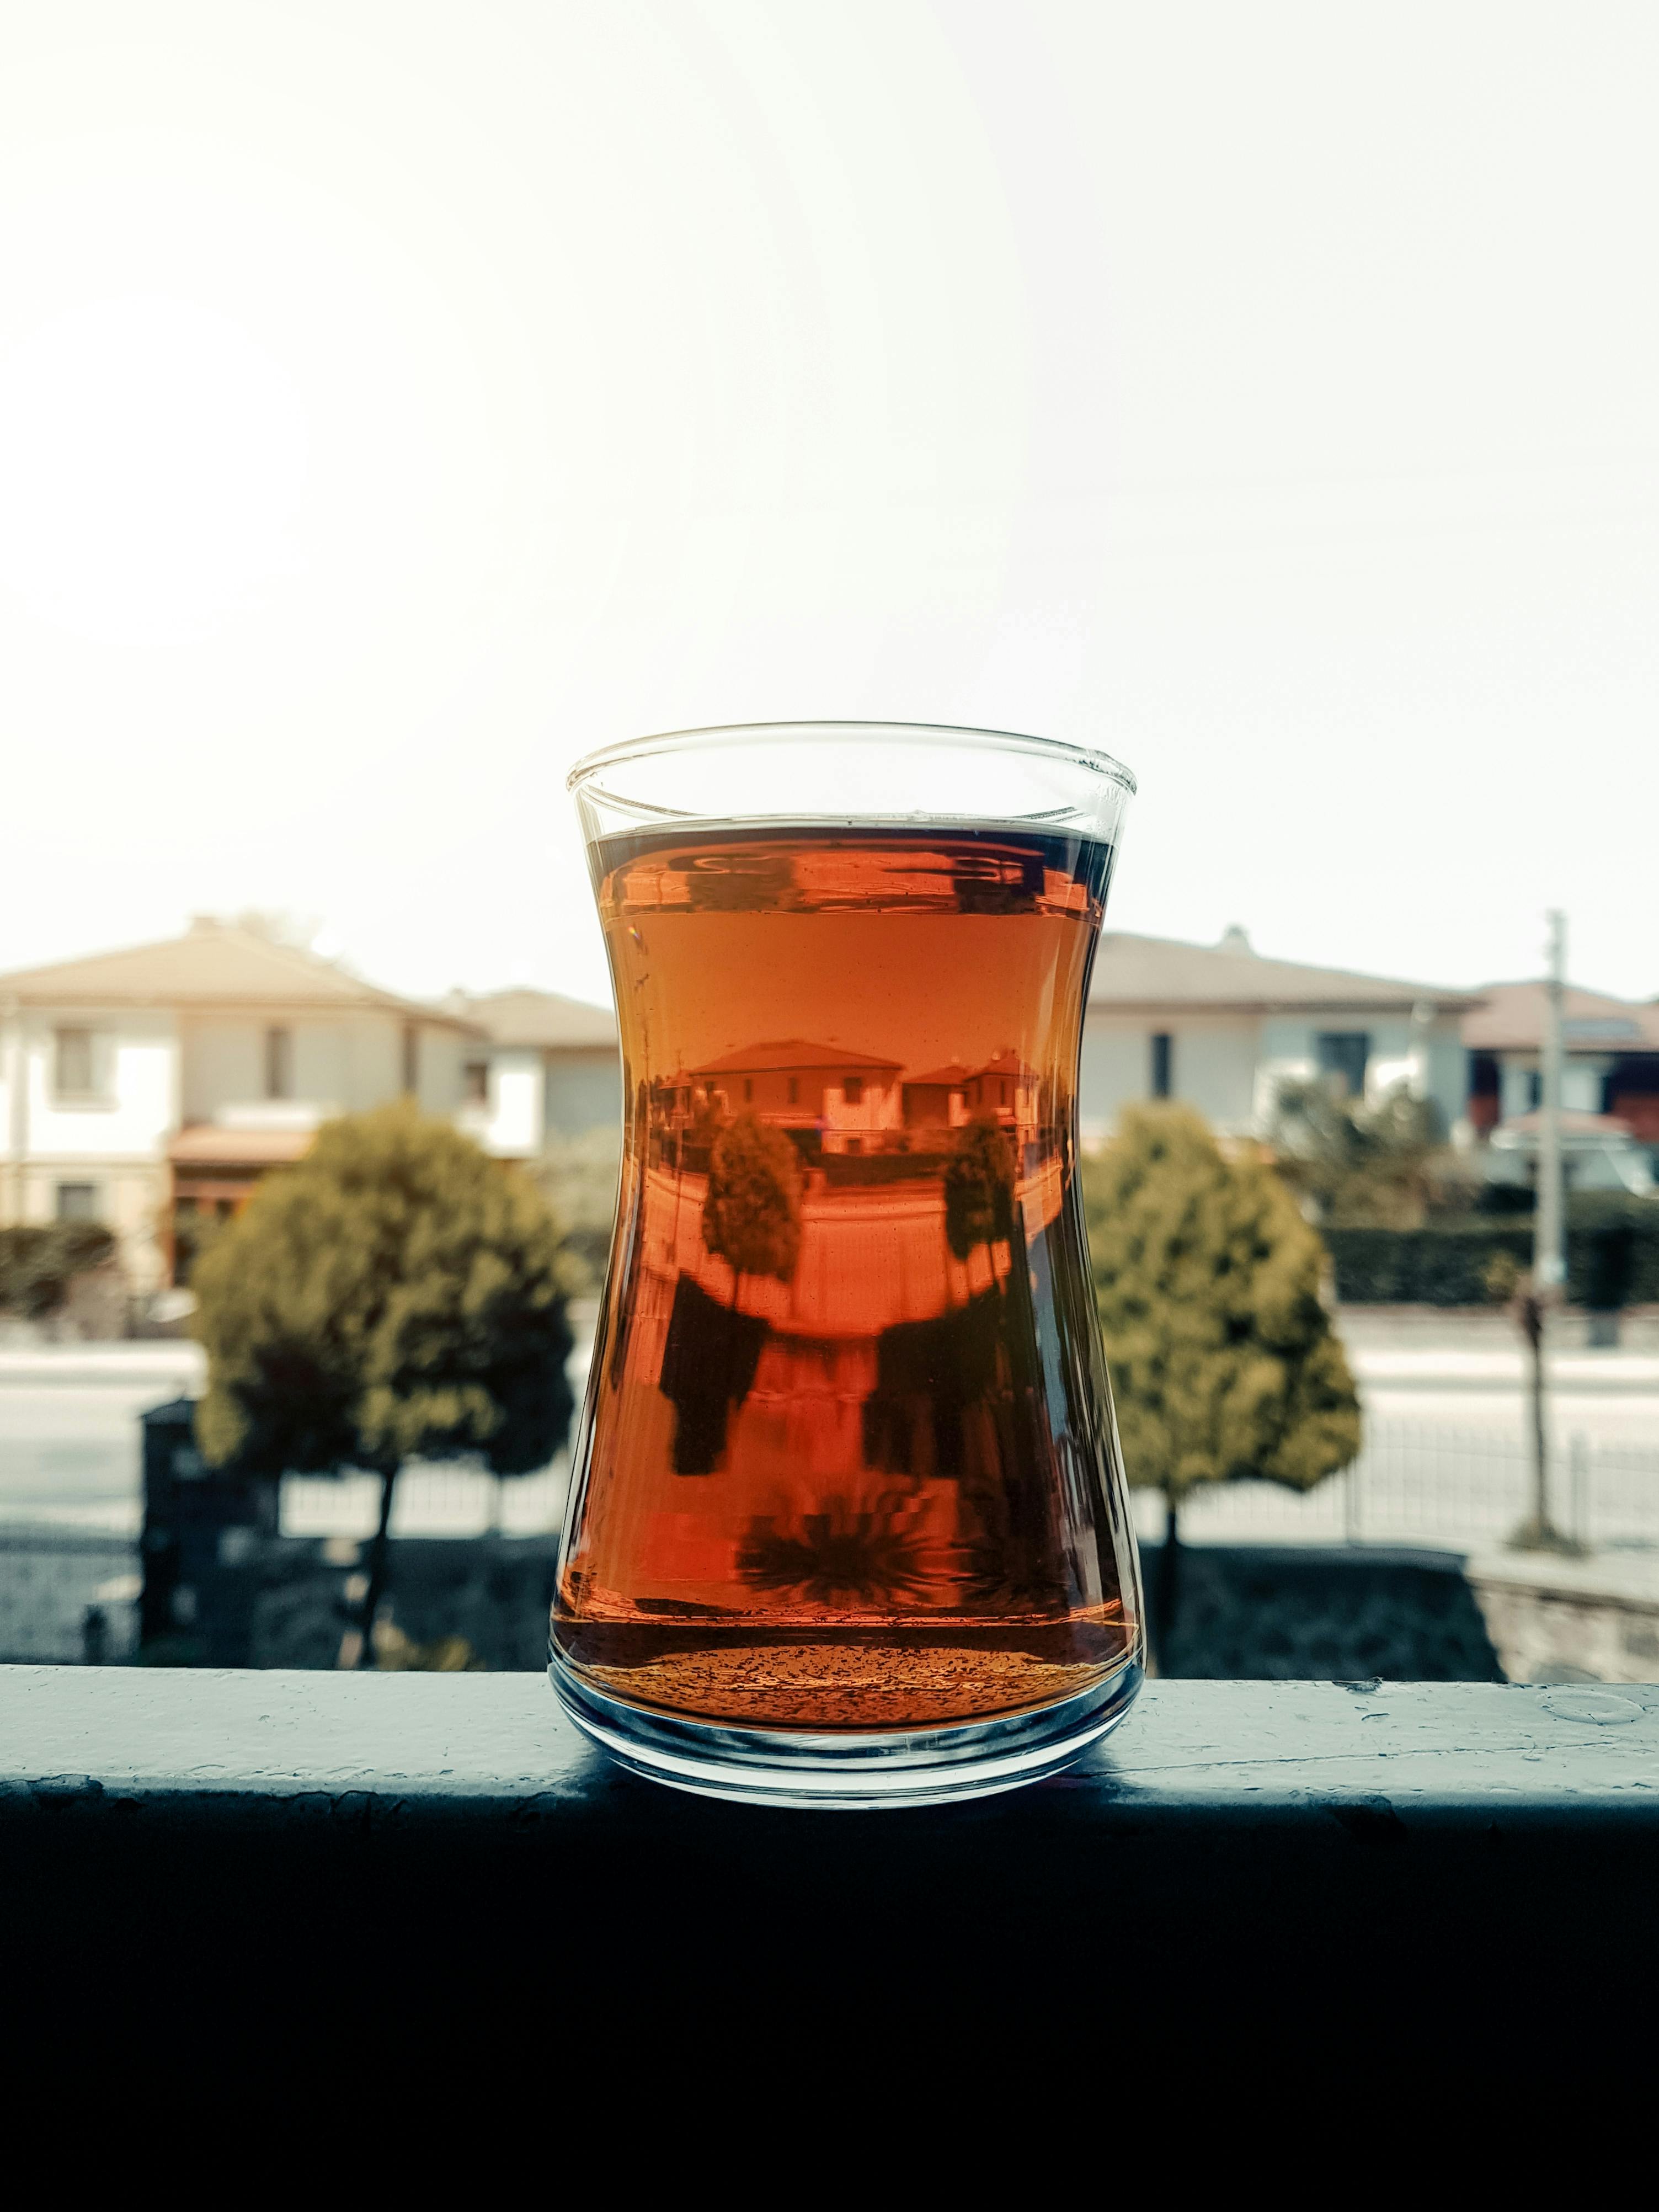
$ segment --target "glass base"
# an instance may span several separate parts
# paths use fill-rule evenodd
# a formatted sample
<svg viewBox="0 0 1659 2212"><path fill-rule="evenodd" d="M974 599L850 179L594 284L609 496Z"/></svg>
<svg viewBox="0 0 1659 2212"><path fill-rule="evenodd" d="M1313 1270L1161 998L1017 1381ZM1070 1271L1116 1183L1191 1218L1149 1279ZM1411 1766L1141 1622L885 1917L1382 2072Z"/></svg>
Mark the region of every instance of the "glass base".
<svg viewBox="0 0 1659 2212"><path fill-rule="evenodd" d="M996 1794L1054 1775L1067 1767L1121 1720L1145 1679L1139 1657L1127 1659L1109 1675L1073 1697L1024 1713L898 1733L813 1732L740 1728L673 1716L614 1699L580 1678L555 1654L548 1672L562 1707L578 1728L627 1770L672 1788L702 1796L781 1808L864 1810L940 1804Z"/></svg>

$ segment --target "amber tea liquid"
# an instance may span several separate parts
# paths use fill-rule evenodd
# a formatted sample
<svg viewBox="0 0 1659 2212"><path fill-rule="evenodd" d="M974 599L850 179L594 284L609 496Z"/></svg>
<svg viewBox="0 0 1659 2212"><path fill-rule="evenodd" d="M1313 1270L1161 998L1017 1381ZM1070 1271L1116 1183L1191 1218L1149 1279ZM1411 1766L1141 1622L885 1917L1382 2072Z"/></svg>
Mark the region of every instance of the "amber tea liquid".
<svg viewBox="0 0 1659 2212"><path fill-rule="evenodd" d="M797 1730L910 1730L1030 1711L1095 1687L1133 1652L1132 1539L1113 1510L1115 1445L1074 1182L1074 1093L1080 1013L1111 860L1109 848L1080 836L999 830L743 828L604 839L592 854L621 1023L627 1123L618 1222L581 1432L553 1626L562 1662L610 1698L702 1722Z"/></svg>

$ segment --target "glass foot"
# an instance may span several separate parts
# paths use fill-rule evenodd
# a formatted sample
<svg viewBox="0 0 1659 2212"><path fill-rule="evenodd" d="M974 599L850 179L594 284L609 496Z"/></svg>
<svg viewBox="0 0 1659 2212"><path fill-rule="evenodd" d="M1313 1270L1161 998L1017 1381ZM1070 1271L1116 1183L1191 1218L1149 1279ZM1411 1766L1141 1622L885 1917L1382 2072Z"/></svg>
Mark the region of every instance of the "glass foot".
<svg viewBox="0 0 1659 2212"><path fill-rule="evenodd" d="M813 1732L741 1728L672 1716L611 1698L577 1675L555 1655L548 1672L561 1705L577 1727L627 1770L674 1789L727 1800L785 1808L865 1810L939 1804L998 1794L1053 1775L1066 1768L1121 1720L1145 1679L1138 1657L1072 1697L1026 1712L900 1733Z"/></svg>

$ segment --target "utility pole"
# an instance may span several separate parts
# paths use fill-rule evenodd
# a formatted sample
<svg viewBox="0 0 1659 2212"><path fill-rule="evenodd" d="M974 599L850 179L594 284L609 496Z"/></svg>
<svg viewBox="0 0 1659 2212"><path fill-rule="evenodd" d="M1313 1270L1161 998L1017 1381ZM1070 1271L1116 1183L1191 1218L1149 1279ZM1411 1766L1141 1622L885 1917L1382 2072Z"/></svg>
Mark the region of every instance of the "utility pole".
<svg viewBox="0 0 1659 2212"><path fill-rule="evenodd" d="M1566 918L1559 909L1548 914L1547 973L1540 1056L1541 1085L1533 1272L1518 1301L1518 1317L1530 1353L1533 1480L1532 1513L1511 1540L1516 1548L1576 1553L1580 1547L1556 1529L1549 1515L1548 1428L1546 1391L1545 1352L1548 1315L1562 1297L1566 1278L1560 1121Z"/></svg>
<svg viewBox="0 0 1659 2212"><path fill-rule="evenodd" d="M1541 1109L1538 1158L1534 1273L1534 1283L1547 1301L1559 1299L1565 1284L1560 1128L1565 944L1565 918L1559 909L1548 915L1548 966L1541 1055Z"/></svg>

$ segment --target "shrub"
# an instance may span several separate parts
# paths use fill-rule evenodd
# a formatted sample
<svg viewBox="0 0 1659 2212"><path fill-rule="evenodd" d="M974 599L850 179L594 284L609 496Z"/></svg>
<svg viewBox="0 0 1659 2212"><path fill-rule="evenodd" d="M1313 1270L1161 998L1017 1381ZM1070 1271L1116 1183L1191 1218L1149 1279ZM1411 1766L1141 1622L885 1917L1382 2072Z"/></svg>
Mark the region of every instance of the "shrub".
<svg viewBox="0 0 1659 2212"><path fill-rule="evenodd" d="M1482 1214L1403 1230L1378 1227L1327 1227L1322 1233L1331 1256L1338 1296L1343 1303L1465 1306L1505 1303L1534 1258L1532 1221L1503 1214ZM1603 1310L1659 1301L1659 1202L1613 1193L1577 1194L1570 1203L1567 1235L1568 1297L1571 1302Z"/></svg>
<svg viewBox="0 0 1659 2212"><path fill-rule="evenodd" d="M31 1320L44 1319L62 1306L75 1278L106 1264L114 1255L116 1240L109 1228L94 1222L56 1222L44 1224L22 1224L0 1229L0 1310Z"/></svg>
<svg viewBox="0 0 1659 2212"><path fill-rule="evenodd" d="M1171 1506L1200 1482L1261 1478L1305 1490L1350 1462L1360 1448L1360 1420L1352 1377L1319 1294L1323 1252L1277 1173L1257 1160L1225 1158L1202 1119L1184 1107L1137 1107L1125 1113L1116 1139L1083 1168L1096 1295L1130 1481L1162 1489Z"/></svg>

